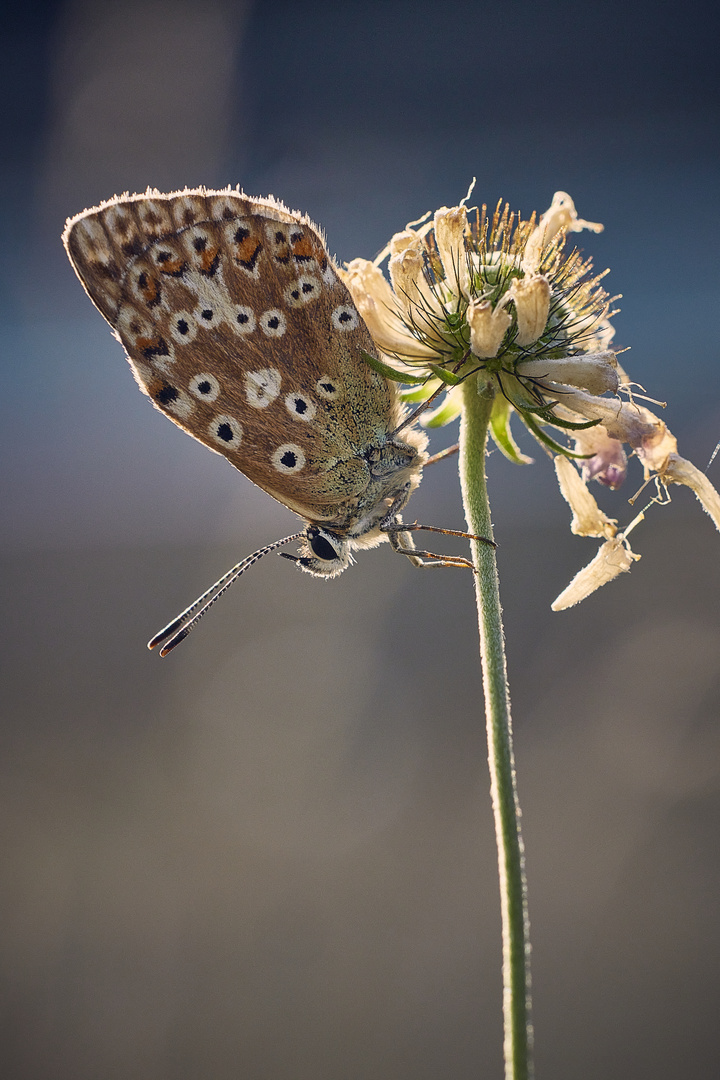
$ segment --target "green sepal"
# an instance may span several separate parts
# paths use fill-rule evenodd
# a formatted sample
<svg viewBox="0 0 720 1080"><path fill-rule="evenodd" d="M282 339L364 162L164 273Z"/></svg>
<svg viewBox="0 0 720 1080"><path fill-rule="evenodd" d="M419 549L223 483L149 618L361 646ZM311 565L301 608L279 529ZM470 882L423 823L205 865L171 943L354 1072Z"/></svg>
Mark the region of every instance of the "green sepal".
<svg viewBox="0 0 720 1080"><path fill-rule="evenodd" d="M523 453L517 445L513 437L510 426L511 407L509 402L503 397L497 397L490 418L490 429L491 435L498 449L511 461L516 464L533 464L533 459Z"/></svg>
<svg viewBox="0 0 720 1080"><path fill-rule="evenodd" d="M415 376L400 371L386 364L377 358L368 353L364 350L360 348L360 354L363 360L374 370L388 379L396 382L408 384L425 384L430 376Z"/></svg>
<svg viewBox="0 0 720 1080"><path fill-rule="evenodd" d="M546 403L542 406L522 405L516 402L512 403L519 412L535 414L550 425L571 430L583 430L596 426L602 422L600 418L583 422L572 422L559 417L552 411L555 406L562 403L558 401L555 401Z"/></svg>
<svg viewBox="0 0 720 1080"><path fill-rule="evenodd" d="M429 382L418 388L412 388L405 390L400 390L399 395L403 403L411 404L418 403L427 399L435 387Z"/></svg>
<svg viewBox="0 0 720 1080"><path fill-rule="evenodd" d="M439 365L433 364L428 364L429 369L433 372L434 375L447 385L454 386L460 384L463 380L463 379Z"/></svg>
<svg viewBox="0 0 720 1080"><path fill-rule="evenodd" d="M521 414L524 422L530 431L544 444L555 452L569 458L582 459L592 458L593 454L580 454L572 451L558 443L545 433L535 421L531 415L523 410Z"/></svg>
<svg viewBox="0 0 720 1080"><path fill-rule="evenodd" d="M580 423L576 422L571 422L561 418L557 417L554 413L550 413L546 418L548 423L554 426L560 427L571 430L584 430L601 424L601 419L592 420Z"/></svg>

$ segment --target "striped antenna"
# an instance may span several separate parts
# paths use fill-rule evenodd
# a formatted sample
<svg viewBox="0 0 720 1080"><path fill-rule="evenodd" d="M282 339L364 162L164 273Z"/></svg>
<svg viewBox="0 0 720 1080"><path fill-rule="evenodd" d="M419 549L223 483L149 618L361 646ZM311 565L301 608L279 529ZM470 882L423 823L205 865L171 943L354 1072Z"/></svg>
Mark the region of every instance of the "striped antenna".
<svg viewBox="0 0 720 1080"><path fill-rule="evenodd" d="M160 656L164 657L186 638L213 604L229 589L246 570L267 554L286 544L301 539L306 533L299 532L263 547L244 559L225 574L194 602L148 642L148 649L152 650L162 643L166 642L160 650Z"/></svg>

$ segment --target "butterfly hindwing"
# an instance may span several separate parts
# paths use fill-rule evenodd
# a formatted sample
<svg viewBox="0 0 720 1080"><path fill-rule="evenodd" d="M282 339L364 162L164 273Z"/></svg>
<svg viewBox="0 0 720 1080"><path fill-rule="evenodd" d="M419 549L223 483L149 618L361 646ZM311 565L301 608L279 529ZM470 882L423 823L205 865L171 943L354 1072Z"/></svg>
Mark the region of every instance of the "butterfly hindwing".
<svg viewBox="0 0 720 1080"><path fill-rule="evenodd" d="M307 219L270 200L250 199L235 191L213 192L198 190L162 195L156 192L114 199L69 221L64 237L67 251L88 294L122 341L139 385L161 411L192 436L225 457L253 481L306 518L332 517L333 507L361 493L369 482L363 450L389 434L401 415L395 387L365 364L359 351L374 352L373 342L314 225Z"/></svg>

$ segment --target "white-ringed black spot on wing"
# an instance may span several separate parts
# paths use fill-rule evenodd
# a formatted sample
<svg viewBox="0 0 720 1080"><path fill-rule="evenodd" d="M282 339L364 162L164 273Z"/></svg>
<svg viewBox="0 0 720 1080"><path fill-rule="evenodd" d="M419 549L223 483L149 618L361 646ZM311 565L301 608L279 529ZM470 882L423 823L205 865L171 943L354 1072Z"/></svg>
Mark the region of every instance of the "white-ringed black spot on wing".
<svg viewBox="0 0 720 1080"><path fill-rule="evenodd" d="M286 288L284 295L286 301L290 307L300 307L317 299L321 294L322 290L322 286L319 279L313 275L307 274L303 274L298 278L296 282Z"/></svg>
<svg viewBox="0 0 720 1080"><path fill-rule="evenodd" d="M275 400L280 392L281 380L281 375L277 368L266 368L245 374L245 392L246 398L251 407L260 409L265 408Z"/></svg>
<svg viewBox="0 0 720 1080"><path fill-rule="evenodd" d="M219 415L213 419L208 428L209 433L212 439L223 449L237 449L241 443L242 435L242 428L239 422L233 417L225 415Z"/></svg>
<svg viewBox="0 0 720 1080"><path fill-rule="evenodd" d="M234 310L234 317L232 320L233 329L239 334L244 335L252 333L256 327L256 321L254 312L252 308L244 305L237 305Z"/></svg>
<svg viewBox="0 0 720 1080"><path fill-rule="evenodd" d="M194 409L193 403L186 393L167 381L160 380L151 382L148 388L151 398L164 410L183 419L187 419L192 413Z"/></svg>
<svg viewBox="0 0 720 1080"><path fill-rule="evenodd" d="M348 305L341 305L334 310L331 317L333 327L339 331L348 331L353 330L359 325L359 317L357 311L352 307Z"/></svg>
<svg viewBox="0 0 720 1080"><path fill-rule="evenodd" d="M261 315L259 322L261 330L269 337L280 337L284 335L286 331L286 321L285 317L281 311L277 309L270 309Z"/></svg>
<svg viewBox="0 0 720 1080"><path fill-rule="evenodd" d="M203 300L195 310L194 317L197 325L209 329L215 328L222 320L220 311L209 300Z"/></svg>
<svg viewBox="0 0 720 1080"><path fill-rule="evenodd" d="M316 405L308 396L299 392L290 392L285 397L285 405L291 415L296 418L307 422L312 420L316 412Z"/></svg>
<svg viewBox="0 0 720 1080"><path fill-rule="evenodd" d="M191 394L200 400L211 402L217 398L220 392L220 385L216 377L209 373L202 373L193 377L189 384L188 388Z"/></svg>
<svg viewBox="0 0 720 1080"><path fill-rule="evenodd" d="M197 326L195 317L186 311L182 311L173 315L170 324L171 333L174 340L180 344L186 344L192 341L195 337L197 333Z"/></svg>
<svg viewBox="0 0 720 1080"><path fill-rule="evenodd" d="M280 446L273 454L271 458L271 462L275 469L280 472L286 474L291 474L299 472L305 465L305 456L301 447L296 444L291 443L287 443Z"/></svg>
<svg viewBox="0 0 720 1080"><path fill-rule="evenodd" d="M319 395L329 401L336 401L340 396L341 392L341 388L337 379L327 376L323 376L316 384L316 390Z"/></svg>

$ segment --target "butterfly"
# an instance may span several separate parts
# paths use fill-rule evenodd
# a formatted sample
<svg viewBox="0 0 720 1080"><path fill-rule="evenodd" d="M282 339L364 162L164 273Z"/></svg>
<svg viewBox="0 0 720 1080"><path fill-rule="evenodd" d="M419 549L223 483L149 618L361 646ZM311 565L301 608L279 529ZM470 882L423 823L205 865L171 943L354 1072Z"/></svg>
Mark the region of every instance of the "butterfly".
<svg viewBox="0 0 720 1080"><path fill-rule="evenodd" d="M282 553L302 570L319 577L333 578L354 562L352 552L387 540L416 565L471 565L468 560L418 551L401 514L428 461L427 437L403 405L395 383L371 367L362 355L376 356L376 349L316 225L273 198L250 198L238 189L216 191L199 188L163 194L155 190L116 197L68 219L63 236L65 248L82 285L121 343L139 387L170 420L235 467L303 520L303 529L254 553L236 566L149 643L150 648L164 641L162 656L181 641L213 602L257 559L289 542L301 541L298 556Z"/></svg>

